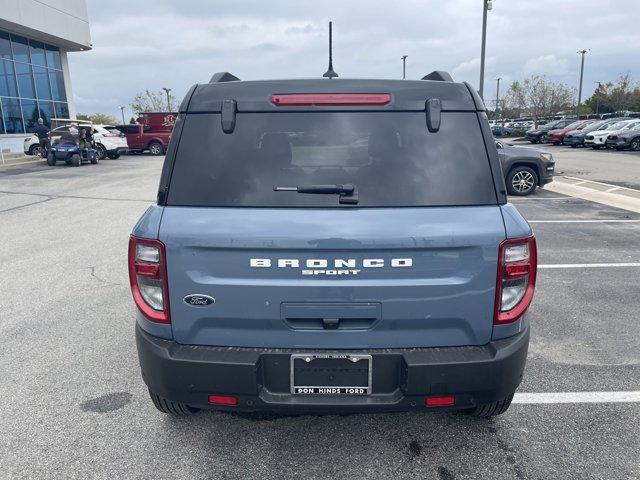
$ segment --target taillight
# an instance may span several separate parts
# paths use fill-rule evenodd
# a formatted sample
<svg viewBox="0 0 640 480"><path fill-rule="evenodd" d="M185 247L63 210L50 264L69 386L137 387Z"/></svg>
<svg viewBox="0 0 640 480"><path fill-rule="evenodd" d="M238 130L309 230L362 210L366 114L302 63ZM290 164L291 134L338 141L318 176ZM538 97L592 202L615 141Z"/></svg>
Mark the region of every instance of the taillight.
<svg viewBox="0 0 640 480"><path fill-rule="evenodd" d="M300 93L298 94L275 94L271 96L271 102L278 106L311 106L315 105L334 106L367 105L386 105L391 102L391 96L387 93Z"/></svg>
<svg viewBox="0 0 640 480"><path fill-rule="evenodd" d="M157 240L143 239L131 235L129 245L129 274L132 293L136 304L140 311L148 320L158 323L170 323L170 312L169 305L165 247L163 243Z"/></svg>
<svg viewBox="0 0 640 480"><path fill-rule="evenodd" d="M505 324L515 322L522 316L529 306L533 297L535 286L537 267L537 251L535 237L531 236L525 238L509 239L502 242L499 247L498 269L494 319L494 324Z"/></svg>

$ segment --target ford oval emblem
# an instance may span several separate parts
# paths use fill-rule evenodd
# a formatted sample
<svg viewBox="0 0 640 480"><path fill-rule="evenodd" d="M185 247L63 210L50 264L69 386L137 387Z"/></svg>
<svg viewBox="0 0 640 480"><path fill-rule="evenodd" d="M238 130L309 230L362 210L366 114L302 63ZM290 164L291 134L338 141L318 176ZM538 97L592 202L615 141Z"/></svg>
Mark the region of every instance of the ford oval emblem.
<svg viewBox="0 0 640 480"><path fill-rule="evenodd" d="M197 307L206 307L211 305L215 303L215 299L211 296L200 294L191 294L184 297L183 300L187 305Z"/></svg>

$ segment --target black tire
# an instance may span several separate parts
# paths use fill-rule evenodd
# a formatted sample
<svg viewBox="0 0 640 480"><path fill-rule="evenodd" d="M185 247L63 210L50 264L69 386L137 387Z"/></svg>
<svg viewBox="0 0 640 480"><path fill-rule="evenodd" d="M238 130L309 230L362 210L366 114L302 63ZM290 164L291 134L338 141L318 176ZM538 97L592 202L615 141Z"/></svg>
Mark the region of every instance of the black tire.
<svg viewBox="0 0 640 480"><path fill-rule="evenodd" d="M72 164L71 160L65 160L65 163L70 166L72 165Z"/></svg>
<svg viewBox="0 0 640 480"><path fill-rule="evenodd" d="M632 139L630 143L630 150L635 151L640 151L640 137L635 137L637 138Z"/></svg>
<svg viewBox="0 0 640 480"><path fill-rule="evenodd" d="M507 411L511 404L514 394L512 394L503 399L489 404L485 404L477 405L475 408L461 411L462 414L482 418L491 418L495 416L503 414Z"/></svg>
<svg viewBox="0 0 640 480"><path fill-rule="evenodd" d="M154 405L160 412L175 416L188 416L197 413L200 409L181 403L168 400L158 395L149 389L149 394Z"/></svg>
<svg viewBox="0 0 640 480"><path fill-rule="evenodd" d="M47 157L47 165L51 166L55 166L56 165L56 161L55 156L53 153L49 153Z"/></svg>
<svg viewBox="0 0 640 480"><path fill-rule="evenodd" d="M516 166L510 170L507 176L506 181L507 190L510 195L519 196L526 196L532 193L535 189L539 182L538 177L535 171L529 167L523 166Z"/></svg>
<svg viewBox="0 0 640 480"><path fill-rule="evenodd" d="M30 147L28 151L28 155L37 156L42 156L43 150L44 150L40 144L35 144ZM47 157L42 157L45 158Z"/></svg>
<svg viewBox="0 0 640 480"><path fill-rule="evenodd" d="M158 142L151 142L149 145L149 150L151 154L156 156L163 155L164 153L164 147Z"/></svg>
<svg viewBox="0 0 640 480"><path fill-rule="evenodd" d="M107 156L107 151L105 147L101 144L97 143L96 144L95 150L97 151L98 160L103 160L108 157Z"/></svg>
<svg viewBox="0 0 640 480"><path fill-rule="evenodd" d="M529 141L533 144L537 144L541 141L540 140L539 138L534 138L536 139L532 139Z"/></svg>
<svg viewBox="0 0 640 480"><path fill-rule="evenodd" d="M95 155L91 156L90 161L91 164L95 164L94 165L99 163L99 160L97 154L93 154Z"/></svg>
<svg viewBox="0 0 640 480"><path fill-rule="evenodd" d="M121 156L120 155L119 153L115 153L111 154L108 154L108 158L111 159L117 159Z"/></svg>
<svg viewBox="0 0 640 480"><path fill-rule="evenodd" d="M78 154L73 154L71 157L71 162L72 166L77 167L81 166L82 160L80 155Z"/></svg>

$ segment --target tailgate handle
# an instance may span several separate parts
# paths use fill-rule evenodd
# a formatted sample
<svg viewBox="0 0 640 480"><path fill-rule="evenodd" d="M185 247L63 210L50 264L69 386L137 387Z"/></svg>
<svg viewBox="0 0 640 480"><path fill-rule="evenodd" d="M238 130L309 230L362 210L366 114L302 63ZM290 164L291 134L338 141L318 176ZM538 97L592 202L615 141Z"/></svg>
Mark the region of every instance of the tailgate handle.
<svg viewBox="0 0 640 480"><path fill-rule="evenodd" d="M325 329L336 329L339 327L340 319L338 318L323 318L322 321L324 330Z"/></svg>

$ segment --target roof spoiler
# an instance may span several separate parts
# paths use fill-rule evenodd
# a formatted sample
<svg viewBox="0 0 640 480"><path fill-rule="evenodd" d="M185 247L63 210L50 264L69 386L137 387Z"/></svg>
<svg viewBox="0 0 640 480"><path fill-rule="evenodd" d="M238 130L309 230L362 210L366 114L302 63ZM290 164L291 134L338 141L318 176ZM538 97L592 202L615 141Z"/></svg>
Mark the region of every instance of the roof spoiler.
<svg viewBox="0 0 640 480"><path fill-rule="evenodd" d="M453 80L451 76L448 72L435 70L430 73L422 78L421 80L443 81L452 82L453 82Z"/></svg>
<svg viewBox="0 0 640 480"><path fill-rule="evenodd" d="M235 81L240 81L240 79L232 74L228 72L216 72L211 78L209 82L210 83L217 83Z"/></svg>

